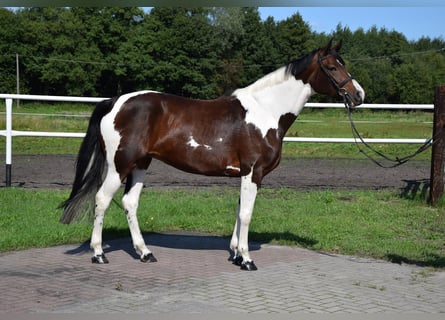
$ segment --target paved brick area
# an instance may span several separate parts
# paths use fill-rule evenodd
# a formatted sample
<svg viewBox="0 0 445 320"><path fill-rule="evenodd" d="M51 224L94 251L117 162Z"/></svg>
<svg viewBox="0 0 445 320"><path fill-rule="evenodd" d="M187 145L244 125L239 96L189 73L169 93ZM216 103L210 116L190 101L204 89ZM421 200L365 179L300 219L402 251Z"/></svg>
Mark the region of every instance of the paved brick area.
<svg viewBox="0 0 445 320"><path fill-rule="evenodd" d="M44 249L34 249L0 255L0 312L53 312L72 313L76 312L157 313L171 312L192 313L200 312L324 313L445 313L445 272L409 265L399 265L381 261L325 254L298 248L251 244L251 254L260 270L253 272L242 271L227 261L229 239L204 235L184 234L152 234L145 237L159 262L151 264L141 263L133 252L130 238L107 241L106 254L110 261L109 265L95 265L90 262L91 253L87 244L67 245Z"/></svg>

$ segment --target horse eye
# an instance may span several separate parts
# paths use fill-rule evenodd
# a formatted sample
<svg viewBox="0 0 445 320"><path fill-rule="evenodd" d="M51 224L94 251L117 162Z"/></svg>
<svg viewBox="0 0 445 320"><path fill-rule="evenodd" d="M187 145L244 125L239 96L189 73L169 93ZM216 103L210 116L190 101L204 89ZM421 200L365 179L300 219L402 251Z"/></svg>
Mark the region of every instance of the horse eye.
<svg viewBox="0 0 445 320"><path fill-rule="evenodd" d="M337 68L334 66L328 66L328 70L331 71L337 71Z"/></svg>

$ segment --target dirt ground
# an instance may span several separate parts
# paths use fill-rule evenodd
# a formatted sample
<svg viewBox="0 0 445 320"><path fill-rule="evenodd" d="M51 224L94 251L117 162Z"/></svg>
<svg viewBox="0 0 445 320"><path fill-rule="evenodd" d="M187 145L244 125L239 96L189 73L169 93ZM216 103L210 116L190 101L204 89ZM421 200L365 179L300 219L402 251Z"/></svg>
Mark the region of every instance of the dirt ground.
<svg viewBox="0 0 445 320"><path fill-rule="evenodd" d="M281 163L277 169L263 179L263 188L275 188L280 187L301 190L346 189L399 189L402 193L411 194L418 192L426 192L429 183L430 173L430 162L414 160L396 168L381 168L366 159L315 159L298 158L294 159L283 159ZM75 156L14 156L12 160L12 183L13 187L36 188L70 188L74 177ZM212 177L188 174L154 160L148 170L145 182L146 187L158 188L163 187L196 187L223 186L238 187L240 182L238 178ZM5 163L4 158L0 160L0 187L5 187Z"/></svg>

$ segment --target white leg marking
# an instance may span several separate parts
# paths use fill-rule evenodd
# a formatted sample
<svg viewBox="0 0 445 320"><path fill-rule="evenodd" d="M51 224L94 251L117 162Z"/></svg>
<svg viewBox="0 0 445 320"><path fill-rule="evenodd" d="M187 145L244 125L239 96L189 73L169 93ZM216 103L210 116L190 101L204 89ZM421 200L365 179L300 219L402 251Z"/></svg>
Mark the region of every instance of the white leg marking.
<svg viewBox="0 0 445 320"><path fill-rule="evenodd" d="M252 172L248 175L242 177L241 184L240 202L239 207L237 219L232 237L231 244L232 249L238 254L239 253L242 257L244 262L248 262L252 261L249 254L248 242L248 238L249 226L251 219L258 188L256 184L252 182Z"/></svg>
<svg viewBox="0 0 445 320"><path fill-rule="evenodd" d="M239 227L238 227L240 224L239 219L239 215L240 205L238 205L237 209L235 225L234 228L230 244L230 247L231 249L234 253L233 259L235 259L238 255L238 245Z"/></svg>
<svg viewBox="0 0 445 320"><path fill-rule="evenodd" d="M139 200L140 193L143 187L143 183L145 175L145 170L139 170L135 169L132 173L133 185L127 194L125 194L122 200L123 206L126 212L127 218L128 223L132 238L133 244L135 249L142 257L151 253L151 252L147 247L141 233L137 217L137 211Z"/></svg>
<svg viewBox="0 0 445 320"><path fill-rule="evenodd" d="M96 195L96 202L94 222L92 235L91 240L91 247L94 251L94 255L97 256L103 254L102 243L102 234L103 222L105 211L108 207L114 195L119 188L121 184L120 178L118 173L113 168L109 168L107 175L101 187Z"/></svg>

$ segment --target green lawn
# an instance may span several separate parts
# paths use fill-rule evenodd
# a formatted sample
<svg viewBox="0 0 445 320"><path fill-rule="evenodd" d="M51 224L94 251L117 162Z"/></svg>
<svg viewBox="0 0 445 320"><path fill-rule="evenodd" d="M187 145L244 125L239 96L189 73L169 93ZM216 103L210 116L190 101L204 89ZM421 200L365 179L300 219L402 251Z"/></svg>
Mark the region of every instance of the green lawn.
<svg viewBox="0 0 445 320"><path fill-rule="evenodd" d="M251 225L250 240L260 242L304 247L322 251L385 259L398 262L416 263L436 267L445 267L445 215L442 208L427 207L423 199L407 199L396 192L358 191L322 191L304 192L287 189L260 189ZM91 220L65 225L59 223L60 211L56 209L59 203L69 195L67 191L34 190L15 188L1 188L0 196L0 251L18 250L33 247L43 247L66 243L82 242L89 239L92 227ZM233 228L239 189L202 188L191 191L187 189L145 189L140 202L139 221L143 232L155 232L184 230L206 232L217 235L230 236ZM106 238L129 236L127 223L122 210L113 202L105 218L104 233Z"/></svg>

